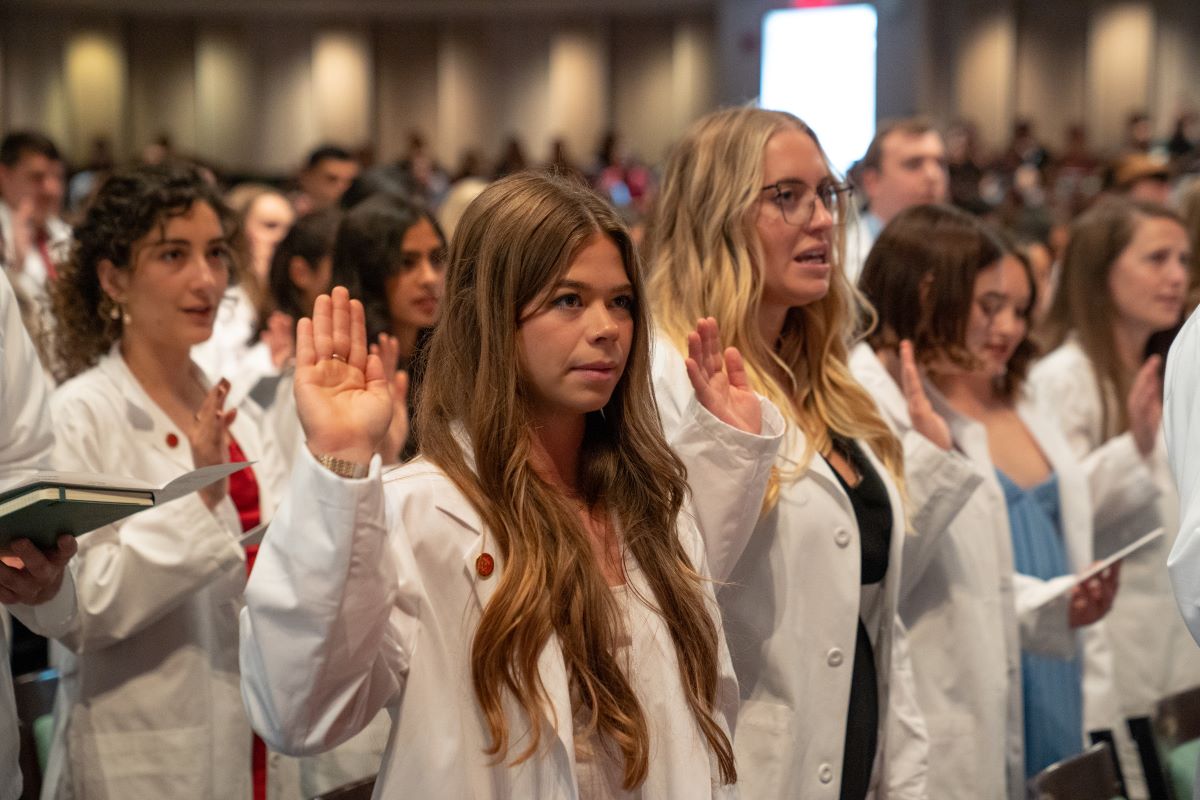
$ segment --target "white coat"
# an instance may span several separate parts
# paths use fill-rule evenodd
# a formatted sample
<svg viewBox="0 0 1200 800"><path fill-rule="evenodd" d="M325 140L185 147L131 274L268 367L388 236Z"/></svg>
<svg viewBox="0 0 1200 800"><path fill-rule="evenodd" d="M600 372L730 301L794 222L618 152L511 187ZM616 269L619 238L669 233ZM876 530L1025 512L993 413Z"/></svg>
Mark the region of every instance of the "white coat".
<svg viewBox="0 0 1200 800"><path fill-rule="evenodd" d="M250 342L258 321L258 312L243 285L228 287L221 299L210 338L192 348L191 357L213 384L223 378L231 382L228 398L230 404L240 403L263 378L279 374L279 369L272 363L269 349L264 342Z"/></svg>
<svg viewBox="0 0 1200 800"><path fill-rule="evenodd" d="M1089 359L1073 338L1038 363L1031 374L1032 389L1040 396L1056 399L1046 407L1053 412L1075 454L1089 471L1107 473L1123 479L1111 481L1110 497L1095 497L1099 505L1109 505L1104 525L1097 524L1095 546L1097 558L1107 556L1138 531L1146 532L1162 525L1165 534L1160 540L1123 560L1118 594L1105 622L1113 651L1116 691L1125 717L1149 715L1156 701L1166 695L1200 685L1200 655L1176 611L1165 562L1178 534L1177 494L1167 461L1165 444L1161 441L1149 458L1143 459L1128 432L1104 441L1100 388ZM1131 743L1122 750L1122 764L1135 781L1130 794L1141 795L1140 761ZM1160 620L1160 624L1148 625L1146 620ZM1114 502L1122 507L1113 511Z"/></svg>
<svg viewBox="0 0 1200 800"><path fill-rule="evenodd" d="M42 798L125 800L168 797L177 800L239 800L251 797L251 731L240 700L237 652L237 618L246 576L240 524L232 500L227 497L211 512L195 493L80 537L78 555L70 562L79 598L76 620L55 651L62 676L55 711L55 735ZM58 434L54 462L58 469L124 475L160 484L194 468L187 437L147 395L114 346L95 367L60 386L52 399ZM278 500L281 477L259 433L257 409L250 403L240 405L230 432L254 464L264 521ZM291 769L272 757L272 796L295 797L295 789L284 785Z"/></svg>
<svg viewBox="0 0 1200 800"><path fill-rule="evenodd" d="M974 797L980 800L1022 800L1025 796L1019 641L1014 598L1011 541L1002 491L994 479L985 482L980 469L960 453L943 451L914 429L902 391L869 346L860 343L851 354L850 365L854 375L875 400L883 416L904 445L906 491L910 505L912 534L906 538L899 609L907 629L918 702L928 730L930 749L928 784L930 798ZM986 433L979 424L948 411L932 387L926 387L932 404L946 420L957 448L967 454L982 444L986 455Z"/></svg>
<svg viewBox="0 0 1200 800"><path fill-rule="evenodd" d="M578 798L570 692L557 637L551 635L539 658L538 671L551 707L543 709L543 746L521 764L493 764L483 751L491 739L473 693L469 652L478 618L498 585L504 566L479 516L458 488L439 470L420 458L381 479L378 455L366 480L345 480L324 469L302 447L286 498L258 557L241 620L243 694L256 730L275 748L295 755L329 749L356 733L384 707L393 715L392 733L375 789L376 798ZM638 690L651 724L652 752L643 795L656 798L731 797L737 789L720 785L718 770L683 700L663 702L673 687L647 684ZM778 412L766 403L768 436L753 436L730 429L700 409L694 416L697 441L712 442L707 459L688 466L695 493L722 497L734 514L761 498L782 427ZM716 720L730 731L737 711L736 681L722 639ZM704 549L690 513L679 517L678 533L693 563L704 572ZM514 747L520 747L530 723L511 705L507 720ZM496 571L486 579L476 574L476 559L483 550L496 557ZM649 591L636 566L627 561L629 581L645 594ZM738 522L722 515L721 524Z"/></svg>
<svg viewBox="0 0 1200 800"><path fill-rule="evenodd" d="M7 472L50 468L54 439L48 401L48 386L33 345L24 329L13 289L5 275L0 271L0 470ZM18 800L22 787L19 763L17 718L10 669L7 619L0 619L0 800ZM45 636L61 634L72 621L75 608L74 585L68 573L56 597L35 607L16 605L0 607L0 618L9 611L33 631Z"/></svg>
<svg viewBox="0 0 1200 800"><path fill-rule="evenodd" d="M923 732L921 720L892 720L897 708L909 708L910 666L902 648L893 649L893 638L903 634L897 615L906 516L895 484L865 444L861 445L885 484L891 501L893 522L887 575L880 585L863 587L860 581L861 558L856 519L850 501L831 469L818 454L804 463L805 439L790 426L776 461L784 477L777 502L752 530L733 530L735 538L706 538L709 562L715 578L729 581L717 592L743 701L734 742L743 792L747 798L838 798L842 779L842 760L858 619L862 617L873 645L879 682L880 726L872 784L877 797L924 797L925 743L912 740ZM658 338L652 351L655 394L668 438L680 424L692 391L681 354L666 339ZM908 727L909 741L890 741L887 734Z"/></svg>
<svg viewBox="0 0 1200 800"><path fill-rule="evenodd" d="M1164 388L1164 429L1170 464L1179 492L1179 534L1170 553L1168 563L1170 577L1179 610L1193 638L1200 644L1200 314L1193 313L1177 335L1168 356Z"/></svg>

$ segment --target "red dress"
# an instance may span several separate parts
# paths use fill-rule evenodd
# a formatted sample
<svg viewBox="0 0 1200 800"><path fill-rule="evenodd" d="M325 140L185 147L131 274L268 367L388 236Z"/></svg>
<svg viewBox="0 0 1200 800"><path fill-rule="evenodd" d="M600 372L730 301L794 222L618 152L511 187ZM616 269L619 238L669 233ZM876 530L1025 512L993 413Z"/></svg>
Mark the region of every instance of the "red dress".
<svg viewBox="0 0 1200 800"><path fill-rule="evenodd" d="M248 467L235 473L229 477L229 495L237 510L241 526L243 532L249 531L260 524L262 518L258 484L252 468ZM267 772L265 743L254 734L252 749L253 794L254 800L266 800ZM236 441L231 437L229 447L230 463L248 460ZM252 570L259 546L253 543L245 548L246 553L247 575Z"/></svg>

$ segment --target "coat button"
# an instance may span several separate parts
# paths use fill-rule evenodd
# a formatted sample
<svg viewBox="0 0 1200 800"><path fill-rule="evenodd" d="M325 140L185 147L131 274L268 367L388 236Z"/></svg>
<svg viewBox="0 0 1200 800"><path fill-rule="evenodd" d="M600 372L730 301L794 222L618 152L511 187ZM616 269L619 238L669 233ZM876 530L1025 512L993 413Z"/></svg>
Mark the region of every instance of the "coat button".
<svg viewBox="0 0 1200 800"><path fill-rule="evenodd" d="M166 444L169 448L174 448L178 446L179 442L178 436L175 433L171 432L167 433L165 438Z"/></svg>
<svg viewBox="0 0 1200 800"><path fill-rule="evenodd" d="M828 784L832 782L834 775L832 766L828 763L824 763L819 766L818 777L821 783Z"/></svg>
<svg viewBox="0 0 1200 800"><path fill-rule="evenodd" d="M838 667L842 665L844 660L843 652L838 648L835 647L829 650L827 654L827 664L831 667Z"/></svg>
<svg viewBox="0 0 1200 800"><path fill-rule="evenodd" d="M851 540L850 532L843 528L838 528L835 532L835 541L839 548L846 548L849 544Z"/></svg>

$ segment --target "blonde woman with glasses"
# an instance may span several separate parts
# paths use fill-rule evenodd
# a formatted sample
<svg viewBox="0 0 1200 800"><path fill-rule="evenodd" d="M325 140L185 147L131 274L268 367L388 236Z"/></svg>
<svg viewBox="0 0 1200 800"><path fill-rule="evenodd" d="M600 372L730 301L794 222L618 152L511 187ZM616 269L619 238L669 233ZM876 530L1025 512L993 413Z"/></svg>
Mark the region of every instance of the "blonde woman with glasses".
<svg viewBox="0 0 1200 800"><path fill-rule="evenodd" d="M788 429L757 526L705 541L714 576L727 582L717 591L743 700L734 744L745 796L755 798L863 798L886 785L892 797L923 795L920 717L892 718L888 709L911 700L911 676L896 608L907 517L901 501L902 448L847 367L846 341L854 318L854 291L842 273L843 225L848 206L848 190L837 180L812 130L791 114L746 108L718 111L695 123L669 157L649 235L650 287L661 337L655 344L655 392L668 434L680 424L691 395L684 365L688 333L698 317L714 316L727 342L741 352L749 385L783 409ZM913 728L890 742L884 732L903 724Z"/></svg>
<svg viewBox="0 0 1200 800"><path fill-rule="evenodd" d="M260 555L242 621L243 693L257 731L290 753L326 750L354 734L382 707L392 715L392 730L376 789L377 797L462 798L701 798L733 796L736 777L730 733L737 706L736 686L693 512L685 509L689 492L734 515L698 520L751 528L784 427L778 412L747 389L735 351L722 360L709 323L689 338L696 398L680 442L709 441L709 461L684 464L669 448L656 417L650 377L648 327L640 273L631 238L611 207L591 191L556 178L521 173L491 185L469 206L454 237L447 276L447 306L431 339L428 370L418 403L422 455L381 480L376 448L389 426L393 403L378 355L368 355L362 305L337 288L298 327L297 410L307 437L285 502ZM715 539L733 533L705 529Z"/></svg>

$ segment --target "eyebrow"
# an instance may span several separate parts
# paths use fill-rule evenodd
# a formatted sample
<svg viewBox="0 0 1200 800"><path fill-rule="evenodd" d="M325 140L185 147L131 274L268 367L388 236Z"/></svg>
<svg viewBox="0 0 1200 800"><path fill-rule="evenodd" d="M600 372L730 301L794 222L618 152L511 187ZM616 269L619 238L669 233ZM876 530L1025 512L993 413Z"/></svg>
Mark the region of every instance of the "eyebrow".
<svg viewBox="0 0 1200 800"><path fill-rule="evenodd" d="M567 279L559 281L554 288L556 290L565 288L579 290L585 290L594 289L591 285L584 282ZM629 291L633 289L632 283L627 283L616 286L609 289L610 292Z"/></svg>
<svg viewBox="0 0 1200 800"><path fill-rule="evenodd" d="M166 245L192 245L191 240L178 238L174 239L168 239L164 237L156 241L149 243L149 246L156 247ZM207 244L222 243L228 242L228 236L220 236L208 240Z"/></svg>

